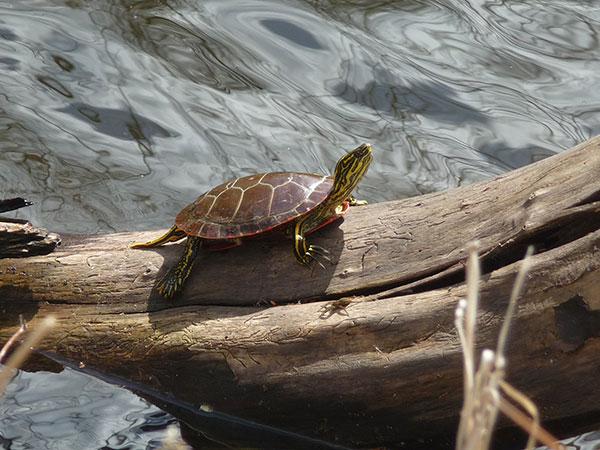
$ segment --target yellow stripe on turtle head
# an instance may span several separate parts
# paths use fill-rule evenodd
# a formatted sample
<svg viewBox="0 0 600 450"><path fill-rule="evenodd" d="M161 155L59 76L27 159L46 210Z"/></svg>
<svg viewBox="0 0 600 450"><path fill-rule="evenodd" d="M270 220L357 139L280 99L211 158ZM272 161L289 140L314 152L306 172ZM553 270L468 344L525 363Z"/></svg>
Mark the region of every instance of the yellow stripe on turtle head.
<svg viewBox="0 0 600 450"><path fill-rule="evenodd" d="M343 156L338 162L335 169L334 178L334 184L331 194L331 199L335 202L341 202L346 200L359 183L367 171L373 159L371 144L365 143Z"/></svg>

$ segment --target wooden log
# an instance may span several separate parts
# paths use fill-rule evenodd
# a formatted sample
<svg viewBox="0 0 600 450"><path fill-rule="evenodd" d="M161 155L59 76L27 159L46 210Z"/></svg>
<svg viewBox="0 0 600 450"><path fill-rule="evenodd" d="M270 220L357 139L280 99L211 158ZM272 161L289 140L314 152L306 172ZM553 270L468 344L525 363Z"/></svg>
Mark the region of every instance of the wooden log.
<svg viewBox="0 0 600 450"><path fill-rule="evenodd" d="M30 206L34 203L24 198L18 197L14 198L6 199L0 199L0 213L11 211L25 207Z"/></svg>
<svg viewBox="0 0 600 450"><path fill-rule="evenodd" d="M49 232L43 228L34 227L30 222L10 222L0 221L0 257L4 258L13 257L11 258L28 257L34 255L44 255L53 251L60 243L60 237L58 234Z"/></svg>
<svg viewBox="0 0 600 450"><path fill-rule="evenodd" d="M15 257L25 257L35 255L42 255L52 252L56 246L60 244L60 237L55 233L50 233L45 229L35 227L25 220L0 217L0 258ZM0 199L0 213L11 211L33 205L34 202L18 197L7 199Z"/></svg>
<svg viewBox="0 0 600 450"><path fill-rule="evenodd" d="M52 336L43 343L43 349L137 382L145 383L197 404L210 404L220 411L351 446L373 446L431 435L455 429L462 400L462 363L454 322L455 303L465 296L464 273L467 241L480 241L483 269L477 348L494 347L513 282L526 246L533 243L537 250L516 315L508 348L508 380L539 404L544 419L558 419L597 411L600 397L596 379L600 365L600 145L599 136L568 151L494 179L435 194L351 209L344 221L310 235L310 241L330 249L333 264L308 269L295 263L289 241L256 241L239 248L201 255L181 297L167 303L151 288L182 252L181 243L150 250L131 250L129 245L155 237L162 231L94 236L63 236L63 246L50 255L0 261L0 340L5 341L17 327L19 313L34 325L43 316L54 313L59 322Z"/></svg>

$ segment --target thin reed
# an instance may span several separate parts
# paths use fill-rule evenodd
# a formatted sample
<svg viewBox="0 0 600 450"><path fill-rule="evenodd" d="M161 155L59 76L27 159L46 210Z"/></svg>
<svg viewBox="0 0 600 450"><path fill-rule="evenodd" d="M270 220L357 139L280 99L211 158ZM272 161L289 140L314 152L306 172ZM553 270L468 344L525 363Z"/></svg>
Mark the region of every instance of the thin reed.
<svg viewBox="0 0 600 450"><path fill-rule="evenodd" d="M469 244L469 256L467 264L467 299L460 300L456 309L455 322L458 335L463 352L464 372L464 400L456 443L456 450L488 450L499 410L528 433L527 450L531 450L538 441L553 449L561 449L565 448L557 439L541 427L539 413L534 403L505 380L505 372L506 364L505 349L511 321L529 269L532 263L533 248L529 247L523 260L512 290L509 303L499 335L495 351L486 348L482 351L479 367L475 371L475 346L478 300L478 288L480 277L480 267L477 251L478 243Z"/></svg>
<svg viewBox="0 0 600 450"><path fill-rule="evenodd" d="M27 335L25 340L14 352L6 362L5 367L0 372L0 396L3 394L6 387L10 382L16 369L20 367L28 357L32 347L35 347L48 333L55 324L57 320L52 316L48 316L43 320ZM23 322L20 328L9 340L3 347L0 353L3 358L10 346L12 346L18 337L25 332L26 327Z"/></svg>

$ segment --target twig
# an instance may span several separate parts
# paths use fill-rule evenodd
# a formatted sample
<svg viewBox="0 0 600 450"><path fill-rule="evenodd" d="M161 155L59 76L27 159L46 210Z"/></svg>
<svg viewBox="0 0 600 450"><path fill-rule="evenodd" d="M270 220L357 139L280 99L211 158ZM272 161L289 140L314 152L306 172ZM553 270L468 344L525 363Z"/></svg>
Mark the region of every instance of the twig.
<svg viewBox="0 0 600 450"><path fill-rule="evenodd" d="M523 288L525 277L528 272L531 265L531 257L533 253L533 246L528 246L525 256L521 263L521 266L514 284L505 317L505 319L499 334L496 352L497 356L504 356L504 348L508 336L508 332L514 313L517 301Z"/></svg>
<svg viewBox="0 0 600 450"><path fill-rule="evenodd" d="M5 344L0 351L0 363L2 363L7 352L17 339L23 334L27 327L26 328L26 324L23 320L21 315L20 320L21 324L20 328L17 330Z"/></svg>
<svg viewBox="0 0 600 450"><path fill-rule="evenodd" d="M554 450L566 450L565 445L560 442L557 438L540 426L513 405L506 400L501 398L498 405L500 410L515 423L537 440L548 447Z"/></svg>

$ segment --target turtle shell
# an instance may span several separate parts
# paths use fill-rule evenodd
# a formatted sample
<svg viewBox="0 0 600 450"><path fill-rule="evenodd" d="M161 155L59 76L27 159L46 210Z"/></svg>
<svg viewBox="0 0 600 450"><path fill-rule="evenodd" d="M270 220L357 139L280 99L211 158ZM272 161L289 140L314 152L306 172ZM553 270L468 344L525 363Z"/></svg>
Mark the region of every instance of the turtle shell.
<svg viewBox="0 0 600 450"><path fill-rule="evenodd" d="M326 199L333 186L333 177L313 174L286 172L275 172L243 177L216 187L205 193L181 211L176 218L175 224L189 235L207 239L233 239L262 233L289 222L309 212Z"/></svg>

